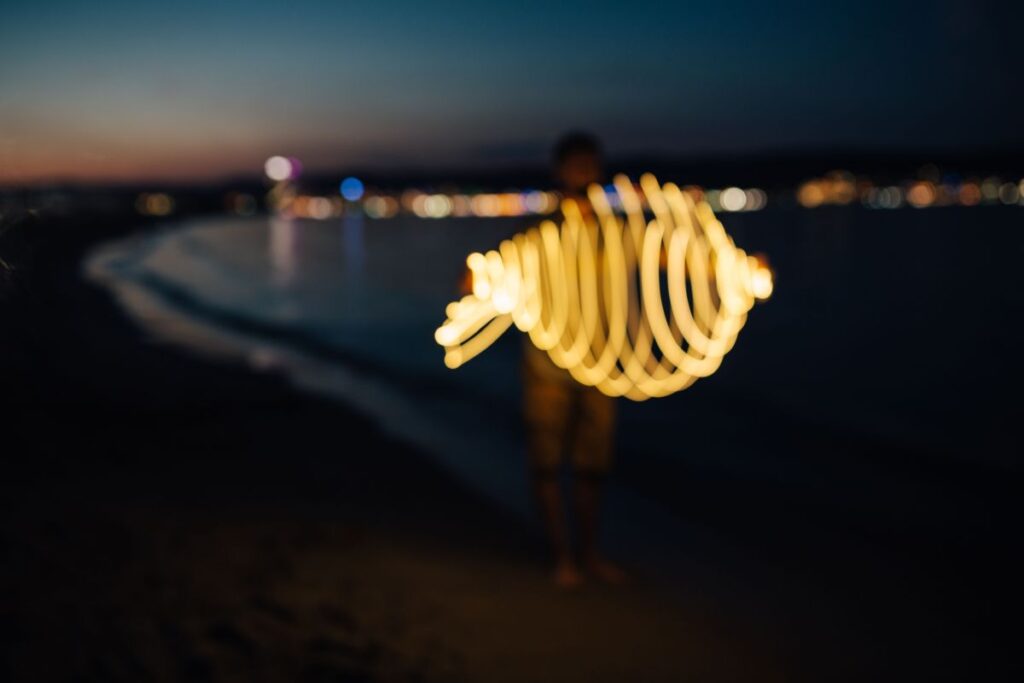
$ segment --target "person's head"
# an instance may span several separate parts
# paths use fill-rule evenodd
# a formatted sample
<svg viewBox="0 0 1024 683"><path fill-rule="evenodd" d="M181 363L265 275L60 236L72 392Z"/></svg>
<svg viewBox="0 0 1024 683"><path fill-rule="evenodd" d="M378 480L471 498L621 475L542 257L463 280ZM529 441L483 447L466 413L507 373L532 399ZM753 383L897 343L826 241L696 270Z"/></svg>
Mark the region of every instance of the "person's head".
<svg viewBox="0 0 1024 683"><path fill-rule="evenodd" d="M585 195L587 186L602 180L603 170L600 144L595 136L582 132L571 132L562 136L553 148L553 168L556 180L567 195Z"/></svg>

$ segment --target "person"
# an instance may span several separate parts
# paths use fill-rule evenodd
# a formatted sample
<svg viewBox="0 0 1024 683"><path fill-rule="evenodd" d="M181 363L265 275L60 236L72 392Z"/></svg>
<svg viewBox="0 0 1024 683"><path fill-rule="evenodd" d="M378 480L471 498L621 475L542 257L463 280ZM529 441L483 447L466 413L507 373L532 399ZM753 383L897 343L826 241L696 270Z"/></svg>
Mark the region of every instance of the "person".
<svg viewBox="0 0 1024 683"><path fill-rule="evenodd" d="M594 388L579 383L524 337L522 369L524 410L528 455L532 483L554 557L554 581L561 587L572 588L582 583L584 572L601 580L618 583L625 579L622 570L604 558L599 549L598 522L602 485L612 460L616 409L614 400ZM588 185L602 181L601 149L597 139L586 133L570 133L560 138L553 150L554 173L564 197L575 200L585 217L592 213L586 192ZM572 467L572 488L579 553L578 562L571 546L561 475L566 462Z"/></svg>

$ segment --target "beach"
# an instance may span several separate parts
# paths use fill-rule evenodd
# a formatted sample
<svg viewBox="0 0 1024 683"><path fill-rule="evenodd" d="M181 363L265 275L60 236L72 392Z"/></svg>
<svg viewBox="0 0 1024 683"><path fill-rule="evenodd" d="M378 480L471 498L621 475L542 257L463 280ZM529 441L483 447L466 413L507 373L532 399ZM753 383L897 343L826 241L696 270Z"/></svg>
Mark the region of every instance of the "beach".
<svg viewBox="0 0 1024 683"><path fill-rule="evenodd" d="M796 683L1021 682L1024 369L1024 229L1024 89L1019 88L1024 2L703 3L146 2L5 2L0 17L0 683L322 683Z"/></svg>
<svg viewBox="0 0 1024 683"><path fill-rule="evenodd" d="M367 680L371 681L758 680L1000 680L1013 674L1012 634L998 625L1011 611L1016 578L1012 544L1019 471L924 454L897 441L850 438L836 429L793 424L711 393L698 416L769 434L769 422L804 447L786 458L801 477L768 478L682 462L662 462L660 483L631 465L627 448L615 475L624 484L672 502L673 529L687 529L686 536L667 538L652 518L609 519L612 547L631 550L622 560L633 577L624 587L589 583L576 593L559 592L551 583L539 526L486 495L360 410L296 388L281 372L256 372L244 361L203 357L143 333L105 290L83 279L81 261L90 247L131 232L134 222L103 219L62 222L36 247L33 271L3 306L5 464L1 564L8 595L0 608L5 645L0 660L7 680ZM873 497L889 493L901 503L875 512L854 494L837 501L815 451L858 465Z"/></svg>
<svg viewBox="0 0 1024 683"><path fill-rule="evenodd" d="M20 339L35 342L29 399L6 404L8 454L19 453L4 479L6 584L17 587L3 603L8 680L79 678L109 680L522 680L528 670L555 681L578 677L611 680L639 669L669 681L682 666L715 669L728 655L694 616L668 612L649 586L564 595L548 584L542 546L536 533L512 521L405 447L334 403L302 397L279 380L254 376L243 368L213 366L138 338L101 292L81 286L62 311ZM693 660L679 652L682 633L692 654ZM61 271L36 276L76 277ZM34 295L48 298L45 284Z"/></svg>

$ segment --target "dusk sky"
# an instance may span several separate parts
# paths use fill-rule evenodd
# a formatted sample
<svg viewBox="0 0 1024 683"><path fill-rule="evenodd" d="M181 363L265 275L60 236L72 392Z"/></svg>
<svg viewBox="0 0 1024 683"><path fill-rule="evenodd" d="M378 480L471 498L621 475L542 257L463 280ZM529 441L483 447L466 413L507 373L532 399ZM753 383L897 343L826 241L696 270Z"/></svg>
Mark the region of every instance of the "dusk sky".
<svg viewBox="0 0 1024 683"><path fill-rule="evenodd" d="M601 135L613 155L715 153L842 148L954 150L1016 147L1024 137L1018 14L1010 17L1007 3L949 0L930 3L648 2L398 2L262 1L95 2L39 0L4 4L0 12L0 182L54 179L205 178L257 172L270 154L295 155L309 168L475 166L541 162L552 139L567 128L586 128Z"/></svg>

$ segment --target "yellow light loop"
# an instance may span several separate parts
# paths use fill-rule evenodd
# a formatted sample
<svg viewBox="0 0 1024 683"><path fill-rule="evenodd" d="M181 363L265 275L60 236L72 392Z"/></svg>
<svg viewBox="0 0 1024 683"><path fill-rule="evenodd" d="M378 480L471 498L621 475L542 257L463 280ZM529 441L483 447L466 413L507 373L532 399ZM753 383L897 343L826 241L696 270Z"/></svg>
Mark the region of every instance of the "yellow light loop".
<svg viewBox="0 0 1024 683"><path fill-rule="evenodd" d="M472 274L472 293L445 307L446 320L435 332L435 341L445 348L445 364L453 370L482 352L513 324L580 383L593 386L608 395L640 400L672 394L715 372L732 346L754 301L769 298L773 289L773 272L761 261L736 247L707 202L695 200L674 184L661 185L647 173L639 181L642 197L627 176L616 176L614 186L623 214L616 214L604 189L596 184L587 189L592 214L570 200L563 201L561 226L550 220L502 242L497 250L469 255L466 263Z"/></svg>

